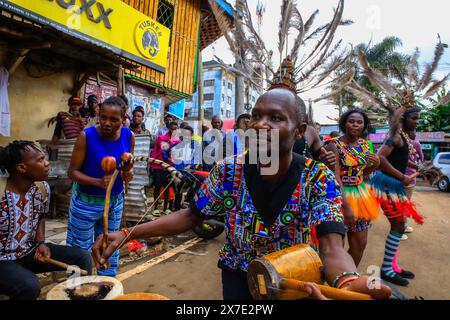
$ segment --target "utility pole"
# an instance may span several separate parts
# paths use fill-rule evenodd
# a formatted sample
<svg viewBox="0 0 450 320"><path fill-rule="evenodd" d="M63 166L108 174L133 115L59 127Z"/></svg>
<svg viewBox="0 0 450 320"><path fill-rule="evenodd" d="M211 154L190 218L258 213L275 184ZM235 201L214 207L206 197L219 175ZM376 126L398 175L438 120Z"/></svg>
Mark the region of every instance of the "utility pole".
<svg viewBox="0 0 450 320"><path fill-rule="evenodd" d="M203 70L202 63L202 56L201 51L198 52L197 71L197 90L198 100L197 98L198 103L197 108L198 106L198 128L199 136L202 136L202 129L204 117L204 110L202 109L203 99L203 85L202 68Z"/></svg>
<svg viewBox="0 0 450 320"><path fill-rule="evenodd" d="M244 112L245 86L244 76L235 73L235 118ZM237 65L241 63L240 62L236 62L235 68L239 70L242 70L241 65Z"/></svg>

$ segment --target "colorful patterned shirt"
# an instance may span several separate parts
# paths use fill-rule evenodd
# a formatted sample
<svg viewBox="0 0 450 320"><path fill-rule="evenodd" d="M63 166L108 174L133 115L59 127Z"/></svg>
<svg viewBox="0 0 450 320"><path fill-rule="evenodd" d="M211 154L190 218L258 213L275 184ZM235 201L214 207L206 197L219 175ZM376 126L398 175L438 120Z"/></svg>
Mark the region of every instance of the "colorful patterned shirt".
<svg viewBox="0 0 450 320"><path fill-rule="evenodd" d="M42 195L38 187L34 184L26 194L24 201L20 201L20 195L11 192L6 190L3 194L0 203L0 261L11 260L17 260L27 255L34 247L37 228L39 222L49 210L50 187L45 181L44 184L46 191L46 201L43 203Z"/></svg>
<svg viewBox="0 0 450 320"><path fill-rule="evenodd" d="M290 198L272 225L265 225L250 195L244 175L243 155L228 158L216 165L195 196L193 210L205 218L210 218L220 213L224 212L226 216L225 222L226 242L219 254L219 264L235 270L239 269L246 271L250 261L272 252L303 243L308 243L312 225L316 226L318 236L330 233L336 233L345 234L343 219L341 212L342 198L340 188L336 181L333 173L324 165L309 159L305 160L305 167L298 177L298 182Z"/></svg>
<svg viewBox="0 0 450 320"><path fill-rule="evenodd" d="M364 180L364 170L368 165L368 161L367 156L370 152L370 147L365 139L359 139L358 144L356 147L349 146L343 141L343 137L339 137L332 140L335 144L338 151L339 156L340 170L340 174L341 180L344 185L349 186L360 185Z"/></svg>

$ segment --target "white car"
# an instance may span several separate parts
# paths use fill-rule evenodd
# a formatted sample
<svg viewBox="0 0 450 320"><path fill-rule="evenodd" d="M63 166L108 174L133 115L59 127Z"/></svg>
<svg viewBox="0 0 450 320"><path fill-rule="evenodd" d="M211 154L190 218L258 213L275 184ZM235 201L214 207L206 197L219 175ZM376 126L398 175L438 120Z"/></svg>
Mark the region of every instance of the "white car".
<svg viewBox="0 0 450 320"><path fill-rule="evenodd" d="M450 187L450 152L441 152L436 155L433 161L433 165L438 168L440 168L442 172L444 175L438 182L438 186L439 190L444 191L449 191Z"/></svg>

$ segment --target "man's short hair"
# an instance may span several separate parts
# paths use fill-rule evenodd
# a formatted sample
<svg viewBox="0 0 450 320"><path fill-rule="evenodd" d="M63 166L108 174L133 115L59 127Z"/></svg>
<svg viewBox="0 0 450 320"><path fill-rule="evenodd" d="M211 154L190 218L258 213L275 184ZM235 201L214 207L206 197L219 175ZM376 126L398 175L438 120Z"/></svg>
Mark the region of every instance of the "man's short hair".
<svg viewBox="0 0 450 320"><path fill-rule="evenodd" d="M192 127L188 125L183 128L182 129L190 131L192 135L194 135L194 131Z"/></svg>
<svg viewBox="0 0 450 320"><path fill-rule="evenodd" d="M244 114L241 114L237 117L236 122L237 123L239 123L240 120L245 118L250 120L251 119L251 115L247 113L242 113Z"/></svg>
<svg viewBox="0 0 450 320"><path fill-rule="evenodd" d="M141 112L143 116L145 115L145 111L143 107L142 106L139 106L135 107L135 108L132 113L134 116L135 112Z"/></svg>
<svg viewBox="0 0 450 320"><path fill-rule="evenodd" d="M328 135L332 138L339 137L339 132L335 131L333 131Z"/></svg>

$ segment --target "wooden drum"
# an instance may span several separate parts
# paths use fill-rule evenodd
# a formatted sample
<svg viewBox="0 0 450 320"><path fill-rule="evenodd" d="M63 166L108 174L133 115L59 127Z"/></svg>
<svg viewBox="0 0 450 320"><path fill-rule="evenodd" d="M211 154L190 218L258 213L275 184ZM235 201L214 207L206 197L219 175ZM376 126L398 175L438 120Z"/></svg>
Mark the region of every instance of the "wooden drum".
<svg viewBox="0 0 450 320"><path fill-rule="evenodd" d="M269 254L261 258L253 260L249 265L248 270L248 283L250 291L254 299L261 300L292 300L306 298L307 294L301 291L296 291L288 289L282 289L280 286L282 279L291 279L322 284L323 280L321 274L322 263L318 254L309 245L301 244Z"/></svg>

